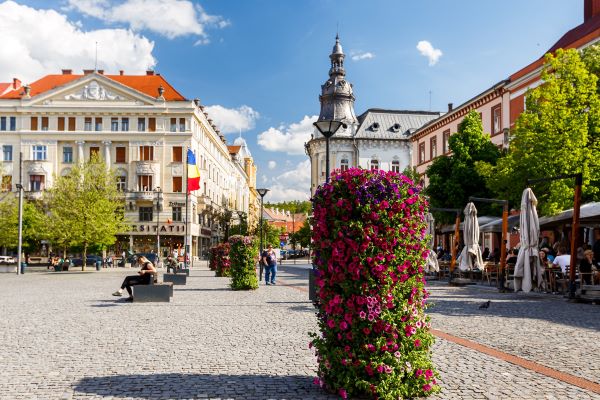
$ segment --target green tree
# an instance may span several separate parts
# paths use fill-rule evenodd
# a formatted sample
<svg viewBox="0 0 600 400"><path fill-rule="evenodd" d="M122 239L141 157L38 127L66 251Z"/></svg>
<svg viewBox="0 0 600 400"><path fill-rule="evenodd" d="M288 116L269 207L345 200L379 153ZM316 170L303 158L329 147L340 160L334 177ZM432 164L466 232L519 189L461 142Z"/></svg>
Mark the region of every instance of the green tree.
<svg viewBox="0 0 600 400"><path fill-rule="evenodd" d="M486 177L487 187L506 198L514 205L518 204L527 179L550 177L566 174L583 173L583 201L596 200L599 194L600 173L599 132L600 110L596 75L588 70L578 51L572 49L564 51L560 48L555 55L547 54L541 77L544 83L527 93L525 110L516 121L507 155L501 158L495 166L484 163L478 165L478 171ZM534 190L539 202L540 214L554 214L573 205L574 179L535 184ZM588 50L587 57L591 70L598 72L598 49Z"/></svg>
<svg viewBox="0 0 600 400"><path fill-rule="evenodd" d="M39 203L26 200L23 201L23 214L22 243L24 252L30 252L39 247L41 240L46 239L48 234L47 226L48 219ZM0 247L4 247L15 250L18 248L18 199L10 193L0 201L0 226L2 226L2 233L0 236Z"/></svg>
<svg viewBox="0 0 600 400"><path fill-rule="evenodd" d="M311 234L311 228L309 220L305 220L303 225L298 231L291 235L290 240L294 243L300 244L301 248L306 248L310 246Z"/></svg>
<svg viewBox="0 0 600 400"><path fill-rule="evenodd" d="M490 198L493 192L486 188L484 177L476 170L475 165L479 162L485 162L491 165L495 164L500 155L500 151L490 140L489 135L483 133L481 119L477 111L471 111L464 118L458 126L458 132L450 136L449 141L450 156L442 156L435 159L426 171L429 181L425 192L430 198L431 207L456 208L463 209L467 203L469 196ZM450 222L454 218L449 214L438 214L435 218L442 222ZM482 206L479 213L489 212L489 207Z"/></svg>
<svg viewBox="0 0 600 400"><path fill-rule="evenodd" d="M280 244L280 240L279 236L286 232L283 227L276 227L270 224L269 224L267 220L263 220L263 246L266 248L270 243L273 247L278 248ZM260 222L252 232L250 233L257 238L260 243Z"/></svg>
<svg viewBox="0 0 600 400"><path fill-rule="evenodd" d="M407 166L402 172L402 174L406 176L412 180L415 184L419 184L422 178L421 176L417 171L416 167Z"/></svg>
<svg viewBox="0 0 600 400"><path fill-rule="evenodd" d="M117 190L115 172L107 169L106 164L95 155L91 160L83 164L75 165L66 176L55 177L55 183L49 191L49 205L54 243L64 248L71 246L81 247L83 251L82 259L84 260L82 267L84 269L88 248L92 245L104 247L114 244L116 239L115 234L129 229L124 219L124 203L123 198Z"/></svg>
<svg viewBox="0 0 600 400"><path fill-rule="evenodd" d="M268 208L277 208L281 210L288 211L292 213L311 213L312 205L310 201L300 201L296 200L295 201L272 203L267 202L264 206Z"/></svg>

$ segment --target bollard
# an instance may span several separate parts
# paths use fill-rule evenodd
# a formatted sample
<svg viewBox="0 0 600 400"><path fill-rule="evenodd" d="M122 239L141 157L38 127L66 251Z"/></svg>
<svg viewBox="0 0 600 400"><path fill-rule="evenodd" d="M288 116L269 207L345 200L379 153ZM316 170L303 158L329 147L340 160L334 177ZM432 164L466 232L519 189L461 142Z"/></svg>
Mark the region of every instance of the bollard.
<svg viewBox="0 0 600 400"><path fill-rule="evenodd" d="M98 271L102 270L101 269L102 262L99 260L97 260L96 263L96 270Z"/></svg>

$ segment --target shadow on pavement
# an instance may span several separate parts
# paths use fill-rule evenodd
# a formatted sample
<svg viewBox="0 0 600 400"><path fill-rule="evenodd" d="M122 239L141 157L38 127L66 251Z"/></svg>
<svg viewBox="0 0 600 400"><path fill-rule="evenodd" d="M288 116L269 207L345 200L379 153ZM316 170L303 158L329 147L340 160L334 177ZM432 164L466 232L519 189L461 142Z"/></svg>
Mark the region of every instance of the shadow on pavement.
<svg viewBox="0 0 600 400"><path fill-rule="evenodd" d="M543 320L562 325L595 330L600 330L600 321L597 317L597 308L586 304L573 304L551 297L531 295L511 292L502 294L494 291L483 291L476 288L456 288L450 293L444 291L444 287L432 285L429 290L432 295L429 301L431 307L427 310L427 314L439 314L445 316L456 316L460 317L479 316L497 317L510 319L515 318L521 319L526 318ZM480 309L479 306L488 300L492 301L488 308Z"/></svg>
<svg viewBox="0 0 600 400"><path fill-rule="evenodd" d="M85 377L75 384L73 388L76 392L115 398L167 399L194 398L223 398L239 400L260 399L287 399L291 398L336 399L337 397L329 395L312 383L313 377L305 376L225 375L165 373L144 375L140 374L93 377Z"/></svg>

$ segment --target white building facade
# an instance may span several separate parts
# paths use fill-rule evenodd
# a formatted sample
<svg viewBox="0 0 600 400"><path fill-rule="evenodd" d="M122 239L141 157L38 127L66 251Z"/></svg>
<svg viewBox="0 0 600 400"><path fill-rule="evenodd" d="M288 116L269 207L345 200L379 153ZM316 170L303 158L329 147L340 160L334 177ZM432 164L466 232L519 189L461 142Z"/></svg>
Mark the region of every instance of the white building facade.
<svg viewBox="0 0 600 400"><path fill-rule="evenodd" d="M208 247L220 238L221 232L216 216L230 205L247 213L250 188L249 178L232 159L225 140L197 100L186 100L160 75L150 71L143 75L104 75L102 71L84 71L84 75L75 75L68 69L60 75L48 75L25 87L16 79L8 86L0 84L0 131L2 191L15 191L19 178L19 154L22 153L22 180L26 196L32 199L43 199L44 190L52 186L55 176L66 174L75 163L87 161L94 154L98 154L118 175L117 187L124 195L126 218L132 227L120 235L113 251L155 252L160 239L160 254L166 254L178 250L182 255L185 242L192 256L206 254ZM188 148L194 152L201 174L201 189L190 193L186 211L186 153ZM232 176L236 176L236 185L231 183Z"/></svg>
<svg viewBox="0 0 600 400"><path fill-rule="evenodd" d="M428 122L440 116L439 112L369 109L357 118L354 111L354 101L353 86L345 80L344 55L338 36L330 57L331 63L329 78L321 88L320 102L321 106L319 121L328 120L342 121L342 126L330 139L330 171L337 169L345 170L351 167L358 167L366 169L382 169L400 172L412 165L412 146L410 138L414 131ZM311 194L314 194L318 186L324 182L326 177L326 150L325 139L316 128L310 141L305 144L305 150L311 161Z"/></svg>

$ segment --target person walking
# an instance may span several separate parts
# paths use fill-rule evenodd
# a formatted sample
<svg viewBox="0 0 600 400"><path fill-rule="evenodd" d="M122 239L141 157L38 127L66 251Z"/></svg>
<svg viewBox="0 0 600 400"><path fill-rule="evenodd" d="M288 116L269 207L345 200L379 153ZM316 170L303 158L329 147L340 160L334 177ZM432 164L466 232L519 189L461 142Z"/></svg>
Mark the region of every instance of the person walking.
<svg viewBox="0 0 600 400"><path fill-rule="evenodd" d="M131 287L137 285L148 285L154 277L156 273L156 270L154 266L146 257L142 256L138 256L137 260L138 264L141 268L137 275L126 276L119 290L113 293L113 296L122 296L123 289L126 289L129 295L128 301L133 301L133 295Z"/></svg>
<svg viewBox="0 0 600 400"><path fill-rule="evenodd" d="M266 285L275 285L276 283L275 281L277 269L277 261L276 254L271 244L269 244L267 250L264 251L262 255L262 262L265 267L265 279Z"/></svg>

